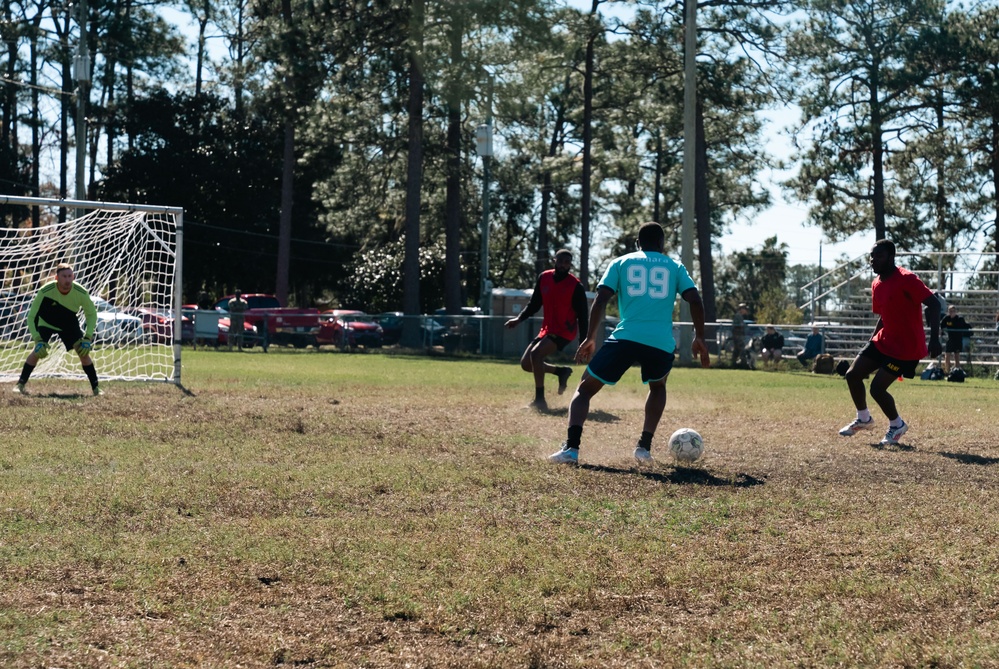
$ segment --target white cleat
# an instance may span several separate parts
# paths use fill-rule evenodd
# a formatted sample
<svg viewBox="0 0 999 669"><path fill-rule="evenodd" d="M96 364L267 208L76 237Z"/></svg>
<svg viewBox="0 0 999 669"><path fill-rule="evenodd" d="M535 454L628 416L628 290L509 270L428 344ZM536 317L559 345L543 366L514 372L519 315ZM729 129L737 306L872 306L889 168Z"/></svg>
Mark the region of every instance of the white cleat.
<svg viewBox="0 0 999 669"><path fill-rule="evenodd" d="M889 427L884 438L880 442L881 445L895 445L899 443L899 438L908 431L908 425L903 420L902 425L895 427Z"/></svg>
<svg viewBox="0 0 999 669"><path fill-rule="evenodd" d="M874 425L873 417L866 421L862 421L858 418L840 430L839 433L842 436L852 436L860 431L872 429Z"/></svg>

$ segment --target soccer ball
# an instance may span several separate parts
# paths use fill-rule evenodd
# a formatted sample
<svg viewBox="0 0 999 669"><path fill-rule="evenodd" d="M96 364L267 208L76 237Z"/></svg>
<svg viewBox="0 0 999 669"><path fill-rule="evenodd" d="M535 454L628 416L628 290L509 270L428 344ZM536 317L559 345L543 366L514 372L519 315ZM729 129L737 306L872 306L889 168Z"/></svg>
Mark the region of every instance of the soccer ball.
<svg viewBox="0 0 999 669"><path fill-rule="evenodd" d="M704 446L702 436L696 431L689 428L682 428L675 431L670 437L668 442L669 450L678 461L683 462L693 462L699 459L703 453Z"/></svg>

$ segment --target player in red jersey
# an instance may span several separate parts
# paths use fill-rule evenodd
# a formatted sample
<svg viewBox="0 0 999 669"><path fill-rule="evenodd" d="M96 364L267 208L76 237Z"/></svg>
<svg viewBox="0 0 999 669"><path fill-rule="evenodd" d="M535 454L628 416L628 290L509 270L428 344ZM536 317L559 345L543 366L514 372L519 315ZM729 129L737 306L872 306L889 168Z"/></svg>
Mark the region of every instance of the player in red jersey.
<svg viewBox="0 0 999 669"><path fill-rule="evenodd" d="M554 269L545 271L538 276L530 302L518 316L505 322L505 327L513 329L543 308L543 322L537 337L528 344L521 359L521 367L534 375L536 390L535 398L527 407L547 412L544 385L545 374L555 374L559 379L558 394L564 393L573 368L566 366L554 366L544 361L548 356L565 348L580 332L585 333L588 328L588 308L584 286L571 272L572 253L563 248L555 253Z"/></svg>
<svg viewBox="0 0 999 669"><path fill-rule="evenodd" d="M870 341L854 360L845 375L857 412L857 418L838 432L843 436L851 436L859 431L872 428L874 421L868 409L864 382L872 372L877 372L870 385L870 394L889 420L889 428L880 443L884 445L897 444L899 439L908 429L908 424L900 417L893 396L887 392L889 387L898 377L913 378L918 361L929 353L930 357L938 357L943 351L939 340L940 302L915 274L895 265L895 244L888 240L878 240L872 248L869 262L876 276L872 283L872 311L880 316ZM923 306L925 306L925 322L931 333L928 347L923 328Z"/></svg>

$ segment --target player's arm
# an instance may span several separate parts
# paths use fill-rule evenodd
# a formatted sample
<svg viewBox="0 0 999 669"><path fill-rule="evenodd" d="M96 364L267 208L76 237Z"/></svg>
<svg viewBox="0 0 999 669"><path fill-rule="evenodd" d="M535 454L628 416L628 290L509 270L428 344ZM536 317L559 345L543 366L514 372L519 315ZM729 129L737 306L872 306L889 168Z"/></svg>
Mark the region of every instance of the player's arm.
<svg viewBox="0 0 999 669"><path fill-rule="evenodd" d="M84 291L82 302L83 309L85 317L85 327L84 340L93 341L95 331L97 322L97 313L95 305L88 292Z"/></svg>
<svg viewBox="0 0 999 669"><path fill-rule="evenodd" d="M942 347L939 340L940 316L941 307L939 302L933 294L922 301L925 308L925 317L927 325L930 331L930 340L928 344L929 353L931 357L938 357L942 352Z"/></svg>
<svg viewBox="0 0 999 669"><path fill-rule="evenodd" d="M589 318L586 292L581 283L578 283L574 291L572 298L572 305L577 318L578 330L579 336L582 337L588 332L589 326Z"/></svg>
<svg viewBox="0 0 999 669"><path fill-rule="evenodd" d="M510 319L505 322L505 327L512 329L517 327L520 323L529 318L539 311L543 305L540 287L540 275L536 280L532 296L527 306L522 310L518 316Z"/></svg>
<svg viewBox="0 0 999 669"><path fill-rule="evenodd" d="M36 321L42 300L41 291L39 291L32 300L27 315L27 325L33 342L41 342L41 336L37 330L36 325Z"/></svg>
<svg viewBox="0 0 999 669"><path fill-rule="evenodd" d="M883 321L881 317L879 315L879 318L877 322L871 337L870 339L873 340L874 336L883 328Z"/></svg>
<svg viewBox="0 0 999 669"><path fill-rule="evenodd" d="M577 363L588 362L594 351L599 330L605 317L606 307L611 298L615 295L615 291L605 285L599 285L596 296L589 312L589 321L586 336L581 342L576 352L575 359Z"/></svg>
<svg viewBox="0 0 999 669"><path fill-rule="evenodd" d="M692 353L699 356L702 367L707 367L710 363L708 348L704 340L704 312L703 303L699 291L695 288L689 288L681 294L682 299L687 302L690 308L692 322L694 326L695 336L691 348Z"/></svg>

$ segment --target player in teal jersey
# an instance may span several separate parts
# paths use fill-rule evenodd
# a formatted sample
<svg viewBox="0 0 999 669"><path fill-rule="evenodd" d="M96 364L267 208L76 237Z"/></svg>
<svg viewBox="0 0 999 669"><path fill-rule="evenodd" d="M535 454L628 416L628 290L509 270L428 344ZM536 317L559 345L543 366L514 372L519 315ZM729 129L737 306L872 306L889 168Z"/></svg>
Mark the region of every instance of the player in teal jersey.
<svg viewBox="0 0 999 669"><path fill-rule="evenodd" d="M672 312L678 295L689 303L695 331L692 352L700 357L703 366L707 362L708 351L704 339L704 313L700 295L685 267L664 255L665 234L659 223L642 224L638 237L639 250L615 259L608 268L598 286L597 294L590 311L588 332L577 350L576 362L589 362L570 404L567 437L560 450L548 458L551 462L572 463L578 462L578 450L591 399L605 385L614 385L631 366L640 365L643 382L649 385L643 429L634 453L639 461L651 461L651 443L666 404L666 381L674 363L676 344L673 335ZM594 356L597 334L602 326L607 303L616 294L621 320L611 335Z"/></svg>
<svg viewBox="0 0 999 669"><path fill-rule="evenodd" d="M14 392L25 394L27 383L38 362L49 354L49 341L56 335L61 339L67 350L74 349L79 356L82 366L90 382L94 396L102 394L94 365L90 355L97 318L96 308L87 290L75 281L75 274L71 265L63 263L56 267L55 280L42 286L31 303L27 316L28 326L34 345L24 365ZM85 332L81 330L78 314L82 308L85 318Z"/></svg>

